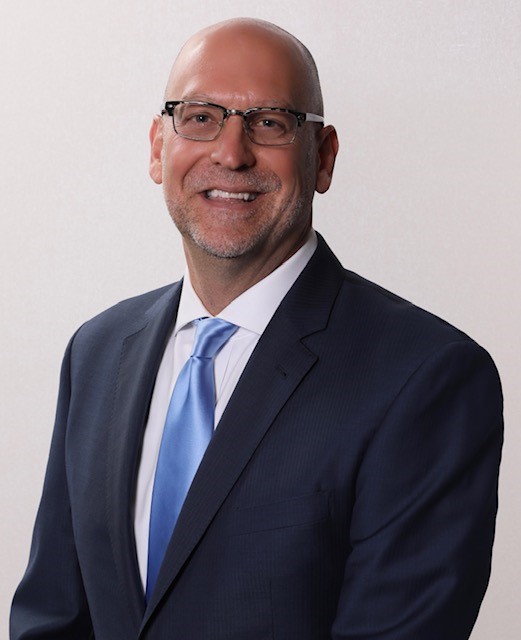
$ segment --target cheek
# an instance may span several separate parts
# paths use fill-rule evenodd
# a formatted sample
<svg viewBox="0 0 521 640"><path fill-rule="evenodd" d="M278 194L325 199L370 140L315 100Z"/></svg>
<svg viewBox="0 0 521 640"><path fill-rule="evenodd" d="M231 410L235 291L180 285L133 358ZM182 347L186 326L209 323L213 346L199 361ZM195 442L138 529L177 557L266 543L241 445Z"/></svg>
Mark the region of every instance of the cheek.
<svg viewBox="0 0 521 640"><path fill-rule="evenodd" d="M165 162L163 165L163 190L165 197L170 198L178 189L176 182L176 177L178 174L177 169L170 164L172 163Z"/></svg>
<svg viewBox="0 0 521 640"><path fill-rule="evenodd" d="M277 173L281 180L283 185L287 185L287 193L297 192L301 192L306 189L312 177L311 159L306 148L300 145L292 148L292 153L289 153L283 157L278 158L278 167L272 166L273 170Z"/></svg>
<svg viewBox="0 0 521 640"><path fill-rule="evenodd" d="M296 171L294 166L293 170L288 172L284 175L280 175L282 182L284 195L285 199L294 200L301 198L304 194L308 194L309 190L309 177L306 173L297 171Z"/></svg>
<svg viewBox="0 0 521 640"><path fill-rule="evenodd" d="M184 178L189 171L198 161L201 155L191 142L185 139L177 137L178 138L171 138L163 147L162 159L163 173L163 184L171 186L181 185Z"/></svg>

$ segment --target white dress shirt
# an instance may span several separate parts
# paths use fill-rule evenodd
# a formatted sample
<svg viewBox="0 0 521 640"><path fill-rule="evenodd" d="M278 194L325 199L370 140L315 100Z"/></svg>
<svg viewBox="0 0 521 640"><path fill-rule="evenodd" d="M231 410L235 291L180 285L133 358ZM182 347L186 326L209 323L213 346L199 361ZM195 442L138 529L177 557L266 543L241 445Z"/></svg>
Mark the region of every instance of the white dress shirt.
<svg viewBox="0 0 521 640"><path fill-rule="evenodd" d="M136 547L141 579L145 590L146 584L150 511L154 478L164 425L171 395L179 373L190 356L195 336L195 319L212 316L205 308L192 287L187 271L183 283L176 323L167 343L158 372L153 393L145 432L137 481L134 521ZM296 253L269 275L236 298L217 316L240 327L216 356L214 365L216 398L215 415L215 428L218 423L241 375L259 339L282 300L300 274L315 251L317 244L316 233L311 230L305 243Z"/></svg>

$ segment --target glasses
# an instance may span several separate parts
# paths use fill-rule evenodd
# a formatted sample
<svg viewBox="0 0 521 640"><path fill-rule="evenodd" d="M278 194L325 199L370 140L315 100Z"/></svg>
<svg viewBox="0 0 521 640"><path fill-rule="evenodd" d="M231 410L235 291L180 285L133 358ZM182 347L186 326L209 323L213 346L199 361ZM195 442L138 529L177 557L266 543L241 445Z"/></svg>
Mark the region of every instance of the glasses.
<svg viewBox="0 0 521 640"><path fill-rule="evenodd" d="M278 146L291 144L296 137L297 129L307 121L324 124L324 117L315 114L295 111L290 109L274 107L266 107L252 108L242 111L235 109L229 109L216 104L197 101L167 101L161 115L167 114L172 117L175 132L182 137L197 141L210 141L216 139L222 129L225 120L230 116L240 116L243 120L244 131L253 143L266 146Z"/></svg>

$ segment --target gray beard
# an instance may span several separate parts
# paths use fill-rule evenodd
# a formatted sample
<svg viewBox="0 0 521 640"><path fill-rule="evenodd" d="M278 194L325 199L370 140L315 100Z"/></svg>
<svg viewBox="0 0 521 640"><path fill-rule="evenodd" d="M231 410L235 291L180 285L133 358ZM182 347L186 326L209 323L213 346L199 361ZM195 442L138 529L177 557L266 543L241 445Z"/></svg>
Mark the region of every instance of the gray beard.
<svg viewBox="0 0 521 640"><path fill-rule="evenodd" d="M207 254L217 258L226 259L234 259L239 258L261 247L267 240L273 240L271 233L271 225L265 224L256 228L254 233L241 241L237 241L227 246L224 242L217 246L213 243L209 242L201 231L198 225L193 223L190 216L190 211L185 207L179 206L175 201L166 200L167 208L171 217L182 236L189 239ZM288 201L283 203L280 209L280 216L285 217L289 207L293 205L293 212L286 219L284 226L276 230L278 239L282 239L286 233L298 222L305 213L308 198L303 194L295 204Z"/></svg>
<svg viewBox="0 0 521 640"><path fill-rule="evenodd" d="M314 193L314 181L310 181L304 187L302 192L296 203L289 199L283 202L279 210L279 217L287 218L283 227L276 230L277 237L273 238L272 234L271 223L260 223L251 235L240 242L226 246L225 242L216 247L214 243L208 242L198 225L193 222L190 211L185 205L181 205L173 200L165 199L168 211L171 217L182 236L189 239L206 253L216 258L229 259L239 258L253 251L258 250L269 240L281 241L288 231L298 223L302 216L311 216L311 205ZM190 192L200 192L220 183L239 186L246 191L254 191L262 193L278 191L282 186L281 180L277 174L269 170L260 170L253 168L244 173L234 172L214 166L208 169L204 174L188 174L185 178L183 186ZM308 164L312 163L312 147L308 147ZM287 215L290 207L294 207L291 214Z"/></svg>

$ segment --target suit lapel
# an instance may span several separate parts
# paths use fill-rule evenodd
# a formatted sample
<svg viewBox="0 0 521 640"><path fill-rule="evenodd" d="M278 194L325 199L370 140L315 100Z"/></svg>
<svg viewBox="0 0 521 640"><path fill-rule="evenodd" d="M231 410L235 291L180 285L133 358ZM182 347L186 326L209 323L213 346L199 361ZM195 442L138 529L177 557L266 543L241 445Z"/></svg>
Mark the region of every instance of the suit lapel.
<svg viewBox="0 0 521 640"><path fill-rule="evenodd" d="M250 359L228 404L194 479L182 509L167 550L156 585L143 620L142 630L157 606L177 576L214 517L279 412L317 360L317 355L309 350L302 341L305 337L325 328L342 279L342 268L321 238L319 247L269 323Z"/></svg>
<svg viewBox="0 0 521 640"><path fill-rule="evenodd" d="M127 586L126 592L130 598L131 611L136 611L138 628L144 608L144 596L137 561L132 515L137 471L141 446L151 397L158 369L170 331L175 321L181 286L177 284L170 288L126 333L121 343L120 359L117 373L109 434L109 463L106 488L111 540L115 560L122 583Z"/></svg>

